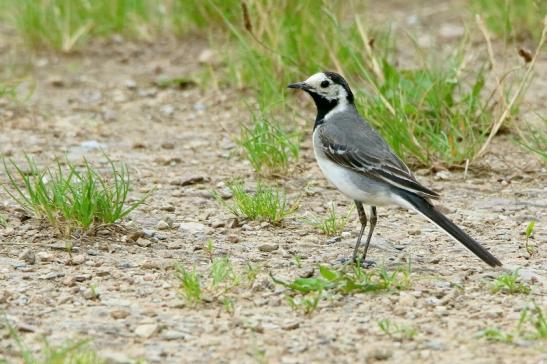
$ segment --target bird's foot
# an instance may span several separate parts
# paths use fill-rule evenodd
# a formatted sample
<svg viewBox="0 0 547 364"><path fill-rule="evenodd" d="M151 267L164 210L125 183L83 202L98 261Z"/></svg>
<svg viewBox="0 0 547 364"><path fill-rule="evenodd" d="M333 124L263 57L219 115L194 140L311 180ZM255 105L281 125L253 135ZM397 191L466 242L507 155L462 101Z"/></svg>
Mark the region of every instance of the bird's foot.
<svg viewBox="0 0 547 364"><path fill-rule="evenodd" d="M353 264L359 264L362 268L367 269L372 268L376 266L376 262L372 260L364 260L361 258L342 258L337 260L337 264L338 263L342 265Z"/></svg>

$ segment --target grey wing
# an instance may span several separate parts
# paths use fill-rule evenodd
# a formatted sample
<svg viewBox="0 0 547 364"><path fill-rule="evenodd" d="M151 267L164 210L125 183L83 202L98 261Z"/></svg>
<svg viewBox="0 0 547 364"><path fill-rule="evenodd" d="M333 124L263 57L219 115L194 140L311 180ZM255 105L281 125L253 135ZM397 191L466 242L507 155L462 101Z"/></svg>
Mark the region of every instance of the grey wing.
<svg viewBox="0 0 547 364"><path fill-rule="evenodd" d="M325 125L318 131L322 149L326 156L335 163L360 173L380 179L394 186L414 193L423 197L437 199L440 195L420 184L415 178L410 170L391 150L385 141L368 125L362 123L365 127L359 127L350 134L340 132L335 124Z"/></svg>

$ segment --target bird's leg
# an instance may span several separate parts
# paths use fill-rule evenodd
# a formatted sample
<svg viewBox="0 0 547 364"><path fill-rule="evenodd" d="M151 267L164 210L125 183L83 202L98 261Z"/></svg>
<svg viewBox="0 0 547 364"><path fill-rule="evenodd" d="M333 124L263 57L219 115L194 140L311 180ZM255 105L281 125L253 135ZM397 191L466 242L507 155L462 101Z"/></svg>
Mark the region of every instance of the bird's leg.
<svg viewBox="0 0 547 364"><path fill-rule="evenodd" d="M367 224L367 217L364 210L362 203L358 201L354 201L357 208L358 213L361 226L360 232L357 239L353 254L352 261L355 262L357 261L357 255L358 251L365 228Z"/></svg>
<svg viewBox="0 0 547 364"><path fill-rule="evenodd" d="M370 226L367 238L364 249L363 257L362 258L363 262L365 261L368 249L374 229L376 225L377 221L377 215L376 208L375 206L371 206L370 213Z"/></svg>

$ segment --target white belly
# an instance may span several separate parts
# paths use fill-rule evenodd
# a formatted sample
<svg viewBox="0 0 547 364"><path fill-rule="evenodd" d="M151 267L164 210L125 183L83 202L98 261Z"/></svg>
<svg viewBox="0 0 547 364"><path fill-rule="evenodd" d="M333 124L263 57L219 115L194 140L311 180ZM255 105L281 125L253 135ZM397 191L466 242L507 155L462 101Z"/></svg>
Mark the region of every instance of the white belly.
<svg viewBox="0 0 547 364"><path fill-rule="evenodd" d="M388 186L373 179L359 173L352 171L333 162L327 158L319 146L321 142L318 139L317 128L313 136L313 144L315 156L319 166L327 180L331 183L346 196L354 200L359 201L368 205L377 206L383 206L387 205L398 204L398 199L393 194Z"/></svg>

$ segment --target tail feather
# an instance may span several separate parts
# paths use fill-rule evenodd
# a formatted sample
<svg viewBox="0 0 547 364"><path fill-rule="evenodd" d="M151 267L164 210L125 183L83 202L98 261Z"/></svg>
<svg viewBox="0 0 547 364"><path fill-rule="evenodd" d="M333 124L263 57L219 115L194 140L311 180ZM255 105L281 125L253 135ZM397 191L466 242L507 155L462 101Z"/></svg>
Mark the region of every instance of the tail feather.
<svg viewBox="0 0 547 364"><path fill-rule="evenodd" d="M452 237L461 243L483 261L493 267L502 265L502 263L486 249L462 230L450 220L436 209L434 206L425 199L410 192L402 190L401 196L416 209L415 210L423 215L442 229Z"/></svg>

